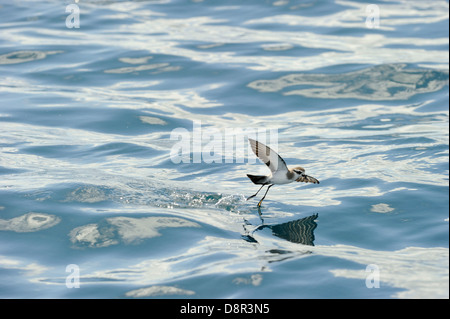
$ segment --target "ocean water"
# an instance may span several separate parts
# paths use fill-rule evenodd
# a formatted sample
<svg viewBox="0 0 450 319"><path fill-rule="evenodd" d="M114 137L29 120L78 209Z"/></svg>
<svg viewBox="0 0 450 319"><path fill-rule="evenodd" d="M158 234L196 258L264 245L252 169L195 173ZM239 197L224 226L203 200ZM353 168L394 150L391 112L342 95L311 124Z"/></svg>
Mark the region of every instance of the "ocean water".
<svg viewBox="0 0 450 319"><path fill-rule="evenodd" d="M326 0L215 1L211 0L100 1L1 1L0 9L0 298L449 298L449 284L449 5L448 1L376 1ZM256 205L263 193L247 202L246 198L258 190L245 175L268 172L246 145L246 136L255 136L277 150L289 165L302 165L308 174L320 180L320 185L297 183L272 187L259 212Z"/></svg>

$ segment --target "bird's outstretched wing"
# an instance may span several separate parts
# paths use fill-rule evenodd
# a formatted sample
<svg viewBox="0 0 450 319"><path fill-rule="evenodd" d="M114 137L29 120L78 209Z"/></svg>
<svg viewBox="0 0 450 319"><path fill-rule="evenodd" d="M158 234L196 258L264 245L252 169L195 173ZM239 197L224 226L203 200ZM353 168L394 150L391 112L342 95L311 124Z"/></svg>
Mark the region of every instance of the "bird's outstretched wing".
<svg viewBox="0 0 450 319"><path fill-rule="evenodd" d="M296 179L297 182L301 182L310 183L319 184L320 182L315 178L311 176L305 175L300 176L298 179Z"/></svg>
<svg viewBox="0 0 450 319"><path fill-rule="evenodd" d="M255 140L248 138L249 142L255 155L268 166L272 173L276 171L288 171L288 169L285 162L277 153L267 146Z"/></svg>

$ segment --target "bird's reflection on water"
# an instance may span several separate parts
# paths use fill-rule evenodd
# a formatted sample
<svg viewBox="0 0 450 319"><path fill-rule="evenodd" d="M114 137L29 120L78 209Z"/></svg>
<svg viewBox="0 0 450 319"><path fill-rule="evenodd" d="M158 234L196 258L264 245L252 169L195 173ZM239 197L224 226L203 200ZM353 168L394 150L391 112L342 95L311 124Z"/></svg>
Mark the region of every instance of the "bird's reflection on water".
<svg viewBox="0 0 450 319"><path fill-rule="evenodd" d="M318 214L315 214L308 217L276 225L270 226L265 226L271 228L273 234L278 237L287 240L291 242L296 243L312 246L314 246L314 231L318 224L314 221L318 218Z"/></svg>
<svg viewBox="0 0 450 319"><path fill-rule="evenodd" d="M257 231L262 230L268 228L271 230L273 235L291 242L305 245L314 246L314 239L315 241L314 231L317 226L316 219L318 218L318 214L314 214L310 216L280 224L272 225L265 225L262 217L261 210L258 208L258 212L261 218L262 224L255 228L250 234L242 235L243 239L249 242L258 242L252 235Z"/></svg>

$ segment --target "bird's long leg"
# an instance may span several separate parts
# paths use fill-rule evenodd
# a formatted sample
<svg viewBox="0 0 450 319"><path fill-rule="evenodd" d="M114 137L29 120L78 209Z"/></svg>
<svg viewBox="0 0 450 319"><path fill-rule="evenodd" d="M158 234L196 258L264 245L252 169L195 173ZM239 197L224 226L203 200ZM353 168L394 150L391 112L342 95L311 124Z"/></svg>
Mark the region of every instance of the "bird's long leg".
<svg viewBox="0 0 450 319"><path fill-rule="evenodd" d="M263 184L259 190L253 195L247 198L247 200L248 200L256 196L259 192L266 184Z"/></svg>
<svg viewBox="0 0 450 319"><path fill-rule="evenodd" d="M264 196L263 197L259 202L258 205L258 207L260 207L262 202L265 198L270 188L271 187L275 184L270 184L272 185L269 185Z"/></svg>

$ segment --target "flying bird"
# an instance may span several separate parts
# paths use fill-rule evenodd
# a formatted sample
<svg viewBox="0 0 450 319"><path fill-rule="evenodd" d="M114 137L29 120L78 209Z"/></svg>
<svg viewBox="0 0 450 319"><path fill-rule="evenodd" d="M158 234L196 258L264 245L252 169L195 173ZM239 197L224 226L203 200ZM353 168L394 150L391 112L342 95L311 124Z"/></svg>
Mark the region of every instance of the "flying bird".
<svg viewBox="0 0 450 319"><path fill-rule="evenodd" d="M271 171L271 172L268 176L246 174L254 184L262 185L260 189L253 195L247 198L248 200L256 196L264 186L269 185L263 197L258 203L258 207L260 207L262 202L265 198L270 188L274 185L288 184L295 181L300 182L319 184L319 181L313 177L305 174L305 169L301 167L288 168L284 160L277 153L267 146L255 140L248 138L249 142L255 155L264 163L266 164Z"/></svg>

